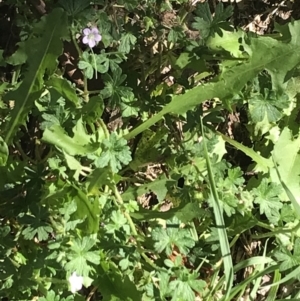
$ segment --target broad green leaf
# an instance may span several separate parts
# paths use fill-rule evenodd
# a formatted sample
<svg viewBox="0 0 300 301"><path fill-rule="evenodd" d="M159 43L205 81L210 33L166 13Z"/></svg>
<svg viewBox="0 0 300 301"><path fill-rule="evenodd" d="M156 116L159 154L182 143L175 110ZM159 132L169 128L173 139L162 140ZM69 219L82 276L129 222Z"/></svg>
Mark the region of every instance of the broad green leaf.
<svg viewBox="0 0 300 301"><path fill-rule="evenodd" d="M291 197L288 195L296 211L298 216L300 216L300 172L299 174L300 166L300 156L299 152L300 146L300 135L294 139L292 132L286 126L283 130L278 140L275 144L272 154L276 165L276 169L271 169L271 180L278 183L282 183L287 193L291 192ZM277 168L278 173L279 174L275 173Z"/></svg>
<svg viewBox="0 0 300 301"><path fill-rule="evenodd" d="M120 41L119 50L120 52L129 53L132 46L134 46L137 40L137 39L132 33L128 32L126 34L122 36Z"/></svg>
<svg viewBox="0 0 300 301"><path fill-rule="evenodd" d="M8 158L9 152L7 144L6 144L1 136L0 137L0 166L5 166Z"/></svg>
<svg viewBox="0 0 300 301"><path fill-rule="evenodd" d="M195 291L201 295L201 294L204 290L204 289L207 285L205 281L198 279L198 273L194 271L190 273L189 274L187 270L183 270L180 274L178 278L171 281L170 280L168 291L169 291L169 295L173 297L172 298L171 301L194 301L196 298L195 294L194 290Z"/></svg>
<svg viewBox="0 0 300 301"><path fill-rule="evenodd" d="M73 176L76 181L79 181L79 176L83 168L83 167L78 160L75 159L74 156L71 156L64 152L64 157L69 168L74 171L74 175Z"/></svg>
<svg viewBox="0 0 300 301"><path fill-rule="evenodd" d="M269 123L273 123L279 120L282 116L282 109L289 107L289 99L288 94L278 95L272 91L265 89L263 94L256 95L249 100L249 111L253 121L256 122L261 122L266 118Z"/></svg>
<svg viewBox="0 0 300 301"><path fill-rule="evenodd" d="M86 180L88 195L99 195L99 188L103 187L104 185L108 185L110 184L110 180L109 173L110 172L108 168L95 168L88 176L87 180Z"/></svg>
<svg viewBox="0 0 300 301"><path fill-rule="evenodd" d="M81 276L88 276L89 272L92 268L91 263L96 265L100 263L100 252L96 250L94 251L91 250L95 244L95 240L90 237L85 236L81 239L76 239L72 244L70 250L66 253L69 260L69 262L65 265L65 269L71 273L75 272Z"/></svg>
<svg viewBox="0 0 300 301"><path fill-rule="evenodd" d="M189 230L185 228L180 228L180 221L176 218L172 218L171 220L167 221L166 225L166 229L161 227L159 228L155 228L152 232L152 237L154 241L156 241L154 245L155 249L158 253L165 251L168 256L170 256L175 245L182 254L187 255L189 251L195 244L195 242L192 238Z"/></svg>
<svg viewBox="0 0 300 301"><path fill-rule="evenodd" d="M105 73L108 72L109 66L110 61L107 55L103 54L99 54L101 55L97 55L96 58L95 57L97 67L97 71L101 73Z"/></svg>
<svg viewBox="0 0 300 301"><path fill-rule="evenodd" d="M194 88L181 95L174 96L171 102L166 105L162 110L139 126L132 130L129 134L125 135L125 139L131 139L151 126L163 118L164 115L171 113L182 114L205 101L209 99L217 98L225 100L240 92L247 82L251 81L261 71L266 70L271 74L273 87L276 92L283 92L285 88L285 79L288 72L297 66L300 62L300 53L298 50L300 46L300 39L298 39L298 33L300 29L300 21L291 21L288 26L292 37L287 43L268 37L255 36L251 35L245 36L241 42L246 52L245 59L234 61L224 61L222 64L222 73L212 81L200 86ZM224 40L227 35L232 33L223 32ZM221 48L223 39L218 38ZM219 47L212 38L211 43L215 43L215 47ZM266 166L264 166L262 171L266 171ZM284 60L285 64L281 64Z"/></svg>
<svg viewBox="0 0 300 301"><path fill-rule="evenodd" d="M62 300L59 295L56 295L54 291L50 290L52 291L47 292L47 293L46 297L39 297L38 301L60 301ZM64 298L63 299L64 301Z"/></svg>
<svg viewBox="0 0 300 301"><path fill-rule="evenodd" d="M33 42L31 41L22 41L18 43L17 42L18 48L15 53L14 53L8 58L6 60L7 63L13 65L13 66L20 65L24 64L26 61L28 57L28 52L29 42Z"/></svg>
<svg viewBox="0 0 300 301"><path fill-rule="evenodd" d="M64 130L61 126L56 124L45 130L43 135L42 140L55 146L63 150L67 153L72 156L77 155L84 155L95 151L100 147L96 143L92 143L91 139L92 137L87 134L82 124L81 118L73 129L74 135L72 138L67 135Z"/></svg>
<svg viewBox="0 0 300 301"><path fill-rule="evenodd" d="M201 218L210 216L209 212L201 208L200 209L199 203L195 202L192 203L184 204L184 203L175 208L171 208L171 209L165 212L144 209L144 208L140 207L138 211L130 213L130 214L134 219L143 221L147 220L156 219L160 219L167 220L173 218L174 216L178 218L181 222L186 223L190 222L191 221L195 218Z"/></svg>
<svg viewBox="0 0 300 301"><path fill-rule="evenodd" d="M245 36L245 32L240 30L233 32L226 32L223 30L221 30L222 34L221 36L219 35L215 35L214 37L210 37L207 42L206 45L211 49L215 51L220 51L225 50L230 53L233 57L238 58L244 58L244 54L241 50L241 39Z"/></svg>
<svg viewBox="0 0 300 301"><path fill-rule="evenodd" d="M28 59L28 69L24 76L24 80L23 81L17 90L7 93L4 98L8 101L14 101L14 108L12 109L10 121L6 125L5 143L10 144L16 131L26 120L27 115L34 104L34 101L39 98L43 90L44 83L43 79L46 72L48 76L53 74L58 64L57 59L62 52L63 48L62 39L67 39L69 34L67 24L67 18L65 13L60 9L54 9L50 14L45 17L44 24L44 31L39 43L31 49Z"/></svg>
<svg viewBox="0 0 300 301"><path fill-rule="evenodd" d="M121 163L128 164L131 160L131 155L129 147L127 145L127 141L123 138L118 138L116 133L112 133L108 138L103 140L103 151L100 156L96 159L94 163L97 168L102 168L108 166L110 166L113 172L117 173L122 167Z"/></svg>
<svg viewBox="0 0 300 301"><path fill-rule="evenodd" d="M79 100L76 93L75 88L71 86L71 85L67 80L62 78L53 77L48 81L46 83L47 85L52 87L54 89L63 97L73 103L77 106L79 105Z"/></svg>
<svg viewBox="0 0 300 301"><path fill-rule="evenodd" d="M133 161L129 164L130 168L131 168L136 171L139 168L148 165L148 164L158 162L161 156L160 152L155 147L155 145L159 143L162 138L168 133L168 130L165 126L158 131L156 132L149 130L144 131L140 140L139 141L135 152Z"/></svg>
<svg viewBox="0 0 300 301"><path fill-rule="evenodd" d="M274 255L276 259L280 262L281 262L280 265L279 270L281 271L285 271L300 265L300 256L299 252L300 240L298 237L295 241L294 250L294 252L292 252L286 249L282 249L280 252L279 250L275 251Z"/></svg>
<svg viewBox="0 0 300 301"><path fill-rule="evenodd" d="M97 278L95 281L98 286L101 287L101 293L103 296L103 301L141 301L142 299L141 293L137 288L134 282L131 281L129 277L119 270L114 264L107 261L103 260L97 268Z"/></svg>
<svg viewBox="0 0 300 301"><path fill-rule="evenodd" d="M58 4L65 9L65 10L67 14L73 16L73 17L80 13L88 7L89 7L90 3L90 1L88 0L59 0Z"/></svg>
<svg viewBox="0 0 300 301"><path fill-rule="evenodd" d="M254 149L249 148L238 142L219 132L217 133L227 142L241 151L251 158L253 161L257 163L256 167L255 168L256 171L260 171L265 173L269 171L269 169L273 167L273 163L271 159L267 159L263 157L258 153L253 150Z"/></svg>
<svg viewBox="0 0 300 301"><path fill-rule="evenodd" d="M280 210L283 205L278 197L282 191L281 186L275 183L268 183L268 181L265 177L257 188L253 188L251 192L255 196L254 203L259 204L260 208L260 215L265 214L267 217L270 223L275 224L279 221L280 217Z"/></svg>
<svg viewBox="0 0 300 301"><path fill-rule="evenodd" d="M82 228L83 227L85 232L89 234L96 233L98 233L97 232L99 228L99 217L101 208L97 200L92 201L88 198L87 194L78 188L74 187L74 193L73 197L76 201L77 209L75 213L73 213L72 217L76 219L81 219L85 221L78 227Z"/></svg>
<svg viewBox="0 0 300 301"><path fill-rule="evenodd" d="M165 197L167 193L171 186L177 183L177 181L176 180L168 179L165 177L160 177L154 181L142 185L137 188L135 187L131 187L125 191L122 195L123 200L133 200L137 198L137 197L147 193L151 192L155 193L157 197L159 202L161 202Z"/></svg>

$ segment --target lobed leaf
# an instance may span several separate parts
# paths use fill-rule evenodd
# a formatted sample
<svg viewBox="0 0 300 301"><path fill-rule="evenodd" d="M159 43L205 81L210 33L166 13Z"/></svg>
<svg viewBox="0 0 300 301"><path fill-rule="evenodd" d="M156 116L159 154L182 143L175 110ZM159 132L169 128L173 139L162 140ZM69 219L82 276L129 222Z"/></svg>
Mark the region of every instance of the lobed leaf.
<svg viewBox="0 0 300 301"><path fill-rule="evenodd" d="M10 121L6 125L6 132L4 140L7 144L11 143L14 135L20 125L24 124L26 118L34 103L42 94L44 85L44 76L46 72L48 76L53 74L58 64L57 59L62 52L63 46L62 39L68 39L67 17L64 11L57 8L52 11L49 15L45 17L44 27L44 31L39 43L35 47L31 49L28 59L28 70L24 75L24 79L20 86L17 89L6 94L4 98L7 101L14 101L14 108L12 109Z"/></svg>

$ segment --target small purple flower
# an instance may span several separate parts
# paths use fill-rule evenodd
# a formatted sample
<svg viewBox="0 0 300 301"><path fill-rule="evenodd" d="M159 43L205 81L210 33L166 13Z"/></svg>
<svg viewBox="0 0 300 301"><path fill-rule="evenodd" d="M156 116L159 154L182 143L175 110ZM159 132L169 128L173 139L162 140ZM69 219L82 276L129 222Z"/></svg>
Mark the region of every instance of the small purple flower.
<svg viewBox="0 0 300 301"><path fill-rule="evenodd" d="M91 49L92 48L100 41L101 41L102 37L99 33L98 29L95 27L90 28L85 28L83 31L84 36L82 40L83 43L88 45Z"/></svg>

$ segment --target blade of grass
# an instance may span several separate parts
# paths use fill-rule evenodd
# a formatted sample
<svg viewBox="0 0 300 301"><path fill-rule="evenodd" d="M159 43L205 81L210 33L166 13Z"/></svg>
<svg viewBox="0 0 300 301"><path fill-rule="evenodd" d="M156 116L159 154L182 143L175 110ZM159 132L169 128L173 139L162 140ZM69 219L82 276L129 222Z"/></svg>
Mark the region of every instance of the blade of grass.
<svg viewBox="0 0 300 301"><path fill-rule="evenodd" d="M254 273L248 277L243 281L238 284L237 286L232 289L230 295L228 299L224 299L224 301L233 300L234 300L234 297L249 284L253 281L258 277L265 276L263 275L269 274L273 272L279 268L279 265L273 265L275 266L271 266L258 273Z"/></svg>
<svg viewBox="0 0 300 301"><path fill-rule="evenodd" d="M230 248L228 239L222 210L221 211L220 203L217 191L211 164L206 144L202 120L200 116L200 121L201 133L203 140L204 153L206 161L207 167L208 177L210 185L210 189L213 197L213 207L216 224L218 232L218 235L220 242L221 251L224 263L225 276L226 282L226 292L225 301L230 293L233 283L233 266Z"/></svg>
<svg viewBox="0 0 300 301"><path fill-rule="evenodd" d="M270 287L277 286L277 285L285 283L291 279L296 278L297 278L300 272L300 267L297 268L283 278L281 280L269 285L264 286L266 287Z"/></svg>
<svg viewBox="0 0 300 301"><path fill-rule="evenodd" d="M233 270L235 273L242 269L243 269L249 266L252 266L264 263L269 263L274 264L274 260L272 258L268 257L258 256L254 256L256 257L249 258L241 262L240 262L233 267ZM236 287L233 289L231 295L234 296L245 289L248 284L252 281L256 279L255 277L257 276L264 275L264 271L256 275L255 274L250 276L252 280L248 282L246 278L245 283L245 284L241 283ZM208 296L214 296L218 290L222 287L224 280L225 276L222 276L218 281L217 285L211 290ZM272 267L267 271L271 272L275 270L277 270ZM277 268L280 266L278 264ZM207 300L206 298L203 300Z"/></svg>
<svg viewBox="0 0 300 301"><path fill-rule="evenodd" d="M256 278L255 282L250 294L250 299L251 301L255 301L255 300L257 296L257 292L260 287L261 283L262 276L261 276L257 278ZM264 263L259 265L256 267L254 272L257 271L259 272L263 270L265 266L265 261ZM268 240L266 240L265 246L263 254L263 258L266 258L266 253Z"/></svg>
<svg viewBox="0 0 300 301"><path fill-rule="evenodd" d="M270 290L267 298L265 301L275 301L276 299L277 293L279 286L280 285L275 285L277 286L273 286ZM281 279L281 275L278 269L274 272L274 276L273 281L277 282Z"/></svg>

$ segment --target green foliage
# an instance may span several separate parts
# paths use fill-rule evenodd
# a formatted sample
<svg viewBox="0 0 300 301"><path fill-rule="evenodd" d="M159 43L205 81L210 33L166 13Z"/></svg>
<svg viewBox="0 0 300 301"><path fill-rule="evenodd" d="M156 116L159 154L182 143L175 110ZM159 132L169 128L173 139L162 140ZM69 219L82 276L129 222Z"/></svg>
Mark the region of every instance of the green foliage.
<svg viewBox="0 0 300 301"><path fill-rule="evenodd" d="M90 237L83 237L83 239L77 239L71 243L71 247L69 252L67 255L68 261L65 267L66 270L71 272L76 271L78 275L87 276L92 268L92 266L88 264L88 262L96 265L100 263L100 256L99 251L91 251L91 250L95 244L95 240Z"/></svg>
<svg viewBox="0 0 300 301"><path fill-rule="evenodd" d="M24 124L28 113L32 108L34 101L40 97L43 91L43 80L44 76L50 76L54 73L57 66L57 58L62 52L62 43L61 39L68 39L67 22L65 13L61 9L56 9L42 21L40 22L44 28L44 32L42 36L33 41L36 47L31 47L28 57L28 69L23 81L17 89L6 94L5 99L14 101L14 106L9 123L7 123L6 129L5 140L7 143L11 143L12 138L20 125Z"/></svg>
<svg viewBox="0 0 300 301"><path fill-rule="evenodd" d="M263 121L265 117L269 123L277 122L282 116L282 112L281 114L282 109L287 108L289 105L288 98L285 94L279 97L277 97L276 93L272 91L268 91L266 88L263 95L259 94L252 97L249 102L249 110L251 117L255 123Z"/></svg>
<svg viewBox="0 0 300 301"><path fill-rule="evenodd" d="M281 251L276 251L274 255L276 258L280 263L280 270L283 271L291 269L299 265L300 261L300 240L298 237L295 241L295 244L293 253L286 249L280 250Z"/></svg>
<svg viewBox="0 0 300 301"><path fill-rule="evenodd" d="M283 205L278 197L282 191L282 187L274 183L268 183L268 180L264 178L258 187L253 189L252 191L255 198L253 203L259 204L260 210L260 214L265 214L270 222L274 224L278 224L277 223L280 218L280 209L281 209Z"/></svg>
<svg viewBox="0 0 300 301"><path fill-rule="evenodd" d="M101 168L109 166L113 172L113 173L117 173L122 167L121 163L128 164L131 160L130 150L125 139L119 138L114 132L107 139L102 140L103 146L103 151L100 156L100 157L95 160L95 166Z"/></svg>
<svg viewBox="0 0 300 301"><path fill-rule="evenodd" d="M214 16L211 14L208 2L205 2L198 5L195 12L197 16L193 24L192 23L193 28L199 31L203 39L207 39L208 37L212 35L216 32L219 34L221 33L221 28L229 28L231 23L226 23L227 19L231 17L233 13L233 7L229 6L224 9L222 2L219 2L216 7L216 10Z"/></svg>
<svg viewBox="0 0 300 301"><path fill-rule="evenodd" d="M69 301L94 300L163 301L226 300L246 299L245 292L254 300L259 298L262 277L267 273L275 282L267 299L274 300L282 297L279 284L295 285L298 280L300 234L299 147L299 38L300 22L294 20L275 26L278 33L258 36L233 26L229 21L237 21L232 5L219 2L215 7L207 1L203 3L181 0L139 2L135 1L45 1L46 14L38 18L35 4L27 6L21 1L9 0L8 4L19 12L10 17L14 25L2 31L13 33L9 41L0 41L1 86L0 91L0 297L9 300ZM101 40L92 50L82 43L82 29L94 26L99 29ZM294 292L285 295L289 300L300 298Z"/></svg>
<svg viewBox="0 0 300 301"><path fill-rule="evenodd" d="M195 243L191 237L190 233L188 229L180 229L179 219L174 218L169 220L166 225L166 229L161 228L157 228L153 230L152 235L153 240L156 241L154 246L157 252L162 253L165 249L166 255L171 255L172 251L175 246L179 249L179 251L185 255L188 254L189 249L193 247Z"/></svg>

